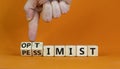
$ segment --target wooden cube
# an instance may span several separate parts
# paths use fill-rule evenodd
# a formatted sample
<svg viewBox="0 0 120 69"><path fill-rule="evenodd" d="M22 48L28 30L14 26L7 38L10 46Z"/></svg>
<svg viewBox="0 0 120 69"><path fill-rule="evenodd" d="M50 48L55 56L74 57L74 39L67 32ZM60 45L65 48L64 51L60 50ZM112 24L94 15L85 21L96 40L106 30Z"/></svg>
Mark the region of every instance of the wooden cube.
<svg viewBox="0 0 120 69"><path fill-rule="evenodd" d="M21 52L21 56L31 56L32 55L31 52L32 43L30 42L21 42L21 47L20 45Z"/></svg>
<svg viewBox="0 0 120 69"><path fill-rule="evenodd" d="M77 45L77 56L87 56L87 46L85 45Z"/></svg>
<svg viewBox="0 0 120 69"><path fill-rule="evenodd" d="M32 55L35 56L42 56L43 54L43 42L33 42L32 45Z"/></svg>
<svg viewBox="0 0 120 69"><path fill-rule="evenodd" d="M66 55L64 56L76 56L76 46L74 45L66 45L65 47L66 51Z"/></svg>
<svg viewBox="0 0 120 69"><path fill-rule="evenodd" d="M63 45L57 45L55 46L55 50L54 53L55 51L55 56L65 56L65 46Z"/></svg>
<svg viewBox="0 0 120 69"><path fill-rule="evenodd" d="M44 45L44 51L42 52L44 52L43 56L54 56L54 46L52 45Z"/></svg>
<svg viewBox="0 0 120 69"><path fill-rule="evenodd" d="M98 56L98 46L96 45L88 45L88 56Z"/></svg>

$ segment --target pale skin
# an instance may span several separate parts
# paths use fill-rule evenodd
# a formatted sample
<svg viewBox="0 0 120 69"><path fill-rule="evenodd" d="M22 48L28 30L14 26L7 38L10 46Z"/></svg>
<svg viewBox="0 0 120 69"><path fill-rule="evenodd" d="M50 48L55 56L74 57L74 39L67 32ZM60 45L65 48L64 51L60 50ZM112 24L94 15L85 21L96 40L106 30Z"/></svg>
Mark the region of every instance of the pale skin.
<svg viewBox="0 0 120 69"><path fill-rule="evenodd" d="M71 0L27 0L27 1L24 7L26 14L27 19L29 23L29 32L28 30L29 39L32 43L33 42L36 40L36 36L38 27L39 19L40 19L40 15L41 15L43 20L46 22L50 22L52 19L53 18L58 18L63 14L67 13L69 11Z"/></svg>

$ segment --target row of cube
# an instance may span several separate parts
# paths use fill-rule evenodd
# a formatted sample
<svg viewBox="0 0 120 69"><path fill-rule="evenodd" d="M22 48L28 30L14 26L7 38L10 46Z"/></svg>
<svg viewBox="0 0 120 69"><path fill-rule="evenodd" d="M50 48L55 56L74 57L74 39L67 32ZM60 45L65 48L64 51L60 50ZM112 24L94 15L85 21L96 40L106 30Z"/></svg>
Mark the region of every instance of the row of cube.
<svg viewBox="0 0 120 69"><path fill-rule="evenodd" d="M98 56L98 46L96 45L43 45L43 42L22 42L20 48L21 46L20 50L21 48L21 55L24 56Z"/></svg>

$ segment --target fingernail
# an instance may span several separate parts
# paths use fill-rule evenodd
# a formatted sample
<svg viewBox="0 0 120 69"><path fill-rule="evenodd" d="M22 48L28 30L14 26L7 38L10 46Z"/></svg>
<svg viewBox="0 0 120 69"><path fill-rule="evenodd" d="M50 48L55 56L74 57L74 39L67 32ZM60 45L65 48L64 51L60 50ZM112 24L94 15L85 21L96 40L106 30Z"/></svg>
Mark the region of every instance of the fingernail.
<svg viewBox="0 0 120 69"><path fill-rule="evenodd" d="M27 20L30 21L31 21L34 15L34 12L31 8L29 11L28 9L27 16Z"/></svg>
<svg viewBox="0 0 120 69"><path fill-rule="evenodd" d="M31 18L27 18L28 21L31 21Z"/></svg>
<svg viewBox="0 0 120 69"><path fill-rule="evenodd" d="M32 14L28 13L27 16L27 20L30 21L31 21L32 18Z"/></svg>

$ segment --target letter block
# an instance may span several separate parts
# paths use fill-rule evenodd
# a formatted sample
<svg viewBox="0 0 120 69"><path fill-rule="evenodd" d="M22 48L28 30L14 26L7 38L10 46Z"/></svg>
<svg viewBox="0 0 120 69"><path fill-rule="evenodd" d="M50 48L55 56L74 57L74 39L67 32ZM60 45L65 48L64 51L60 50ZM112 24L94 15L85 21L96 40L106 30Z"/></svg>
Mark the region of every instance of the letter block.
<svg viewBox="0 0 120 69"><path fill-rule="evenodd" d="M32 45L32 55L35 56L42 56L43 54L42 55L43 51L43 42L33 42Z"/></svg>
<svg viewBox="0 0 120 69"><path fill-rule="evenodd" d="M32 43L30 42L21 42L20 51L21 49L21 56L31 56L32 55L31 52Z"/></svg>
<svg viewBox="0 0 120 69"><path fill-rule="evenodd" d="M88 56L98 56L98 46L96 45L88 45Z"/></svg>
<svg viewBox="0 0 120 69"><path fill-rule="evenodd" d="M66 52L66 56L76 56L76 46L74 45L67 45L65 46Z"/></svg>
<svg viewBox="0 0 120 69"><path fill-rule="evenodd" d="M65 56L65 46L63 45L56 45L55 48L55 56Z"/></svg>
<svg viewBox="0 0 120 69"><path fill-rule="evenodd" d="M44 52L43 56L54 56L54 46L52 45L44 45L44 51L42 52Z"/></svg>
<svg viewBox="0 0 120 69"><path fill-rule="evenodd" d="M87 46L83 45L77 45L77 56L87 56Z"/></svg>

